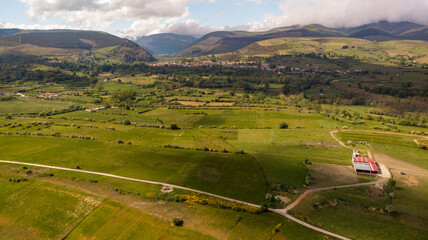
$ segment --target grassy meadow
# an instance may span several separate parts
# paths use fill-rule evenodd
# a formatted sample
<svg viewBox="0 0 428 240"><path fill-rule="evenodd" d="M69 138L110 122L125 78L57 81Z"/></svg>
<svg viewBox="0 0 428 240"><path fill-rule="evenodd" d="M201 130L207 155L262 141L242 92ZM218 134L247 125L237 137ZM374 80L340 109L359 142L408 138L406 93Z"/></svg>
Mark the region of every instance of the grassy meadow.
<svg viewBox="0 0 428 240"><path fill-rule="evenodd" d="M290 212L297 217L308 222L329 230L340 233L347 237L354 239L425 239L428 229L426 218L422 218L417 216L405 213L399 213L392 216L383 212L387 203L386 198L377 199L370 196L367 192L368 187L361 187L357 188L334 190L312 193ZM351 222L353 227L348 227Z"/></svg>
<svg viewBox="0 0 428 240"><path fill-rule="evenodd" d="M379 236L369 234L376 231L390 239L414 238L419 239L427 233L428 181L423 173L428 169L426 151L417 146L417 141L427 144L425 127L416 124L424 121L423 116L412 122L413 126L398 125L400 117L382 115L382 107L366 105L321 104L310 99L322 96L333 99L342 97L344 93L332 87L315 84L309 87L302 86L302 95L287 96L281 93L289 76L255 75L245 92L240 86L246 74L229 69L218 76L210 72L185 78L187 69L174 69L185 73L136 73L116 66L117 70L94 77L92 83L82 87L52 82L13 82L0 86L1 93L6 96L0 103L0 159L75 168L179 185L257 204L265 203L270 207L284 207L309 188L373 181L377 178L354 174L350 159L352 150L341 145L330 135L333 130L345 144L351 139L357 149L372 152L378 162L387 164L397 182L392 200L397 215L385 213L388 197L372 197L366 187L313 193L293 210L292 214L310 223L351 238L372 239ZM233 210L200 203L181 202L177 197L192 193L176 189L170 194L162 194L158 186L72 172L20 167L1 163L0 170L0 210L0 239L151 239L327 239L322 235L273 213L252 214L239 208ZM376 44L367 40L340 39L296 39L264 40L255 50L250 47L243 54L256 54L281 46L285 47L280 54L315 51L350 56L357 55L365 59L383 59L426 50L415 42L384 42ZM410 79L412 84L422 84L421 74L408 71L409 78L379 78L397 86ZM36 97L45 92L60 92L62 97L47 100ZM36 65L35 71L61 71L59 67ZM172 227L170 220L179 216L184 222L184 227ZM83 108L107 105L105 111L87 112ZM257 81L266 77L273 80L268 89ZM393 52L382 51L384 44L391 44L398 50ZM77 76L87 76L91 72L64 70ZM114 99L114 93L132 93L125 99ZM114 49L103 49L93 56L106 60L101 54ZM319 59L309 59L307 63L298 59L299 64L316 64ZM334 70L341 61L324 63ZM334 175L332 171L347 171L343 176ZM352 79L344 79L343 84L355 84ZM376 85L380 79L369 79L370 84ZM298 74L293 72L290 79L299 79ZM286 202L275 200L273 196L282 197ZM23 92L27 97L17 97L17 92ZM233 81L227 82L228 76L237 77ZM360 227L350 228L356 221ZM407 175L400 174L402 167ZM219 84L219 89L209 84Z"/></svg>
<svg viewBox="0 0 428 240"><path fill-rule="evenodd" d="M258 215L205 206L171 202L159 202L131 192L136 191L143 193L147 191L154 191L154 186L97 176L39 169L35 168L27 169L2 165L0 169L0 184L2 191L0 195L0 203L6 206L0 210L0 233L1 239L53 239L57 238L66 239L82 239L87 238L108 239L115 238L138 239L142 237L161 239L266 239L270 238L283 239L301 237L315 239L323 239L323 235L312 231L272 213ZM175 227L170 224L171 217L179 217L184 220L184 227ZM22 182L11 182L7 179L23 177L27 180ZM118 186L122 189L120 194L113 189ZM279 232L270 231L279 224ZM42 177L47 173L53 174L53 177ZM31 170L32 174L26 174L27 170Z"/></svg>
<svg viewBox="0 0 428 240"><path fill-rule="evenodd" d="M367 62L380 63L397 63L399 58L404 57L415 58L415 62L423 63L427 63L428 46L426 42L422 41L402 40L398 40L382 42L371 41L362 39L348 38L275 38L254 43L240 50L241 54L256 56L270 56L274 54L284 55L300 53L321 53L326 54L331 58L338 58L353 57Z"/></svg>

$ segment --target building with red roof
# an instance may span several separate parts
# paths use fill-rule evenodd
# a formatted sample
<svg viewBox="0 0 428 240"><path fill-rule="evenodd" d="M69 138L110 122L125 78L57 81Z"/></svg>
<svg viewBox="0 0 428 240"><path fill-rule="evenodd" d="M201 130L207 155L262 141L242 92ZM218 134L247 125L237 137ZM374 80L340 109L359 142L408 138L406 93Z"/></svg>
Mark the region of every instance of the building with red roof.
<svg viewBox="0 0 428 240"><path fill-rule="evenodd" d="M354 166L355 171L358 172L369 173L373 173L377 174L379 171L377 164L374 159L361 157L352 157L352 161Z"/></svg>

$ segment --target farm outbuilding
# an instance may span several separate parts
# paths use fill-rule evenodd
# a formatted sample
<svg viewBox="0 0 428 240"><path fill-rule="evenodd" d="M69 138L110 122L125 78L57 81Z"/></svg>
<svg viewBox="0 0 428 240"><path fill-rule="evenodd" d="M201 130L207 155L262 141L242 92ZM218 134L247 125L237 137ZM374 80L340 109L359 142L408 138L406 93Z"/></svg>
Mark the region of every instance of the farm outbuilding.
<svg viewBox="0 0 428 240"><path fill-rule="evenodd" d="M373 173L377 174L379 171L379 169L376 162L375 163L374 159L369 158L357 157L353 157L352 160L354 167L354 168L356 172L369 173Z"/></svg>

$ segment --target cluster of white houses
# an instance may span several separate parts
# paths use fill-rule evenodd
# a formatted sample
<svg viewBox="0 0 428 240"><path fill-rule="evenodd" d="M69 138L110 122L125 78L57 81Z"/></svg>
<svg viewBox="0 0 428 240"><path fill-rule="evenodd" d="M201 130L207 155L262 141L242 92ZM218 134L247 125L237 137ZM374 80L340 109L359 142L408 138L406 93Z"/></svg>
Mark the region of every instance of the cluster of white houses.
<svg viewBox="0 0 428 240"><path fill-rule="evenodd" d="M353 165L356 172L359 173L364 173L375 174L379 173L379 168L377 164L374 159L370 158L361 157L358 151L354 151L352 158Z"/></svg>

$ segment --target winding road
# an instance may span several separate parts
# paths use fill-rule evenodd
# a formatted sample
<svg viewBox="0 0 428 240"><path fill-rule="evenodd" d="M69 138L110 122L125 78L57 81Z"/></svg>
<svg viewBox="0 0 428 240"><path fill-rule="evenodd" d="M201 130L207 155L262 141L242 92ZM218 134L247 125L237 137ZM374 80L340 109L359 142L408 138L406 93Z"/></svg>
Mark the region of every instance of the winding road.
<svg viewBox="0 0 428 240"><path fill-rule="evenodd" d="M167 183L134 178L127 177L111 174L99 172L68 168L31 163L12 161L4 160L0 160L0 163L8 164L23 165L44 168L60 170L83 173L102 176L149 184L164 186L168 186L173 188L180 189L218 198L243 204L254 207L261 207L258 205L223 196L211 193L190 188ZM353 187L370 185L381 184L387 179L391 177L386 166L381 166L383 171L385 170L389 173L385 176L381 176L381 180L374 182L352 184L327 187L312 189L308 189L293 202L283 209L268 209L271 211L281 215L301 225L321 233L343 240L350 240L350 239L332 232L326 230L309 224L286 213L297 205L309 194L313 192L319 191ZM331 137L342 146L346 148L353 149L352 147L346 145L334 135L339 130L335 130L330 132Z"/></svg>
<svg viewBox="0 0 428 240"><path fill-rule="evenodd" d="M223 196L211 193L190 188L167 183L160 182L140 179L127 177L111 174L99 172L68 168L31 163L12 161L4 160L0 160L0 163L9 164L31 166L35 167L44 168L67 171L83 173L108 177L150 184L173 187L173 188L185 190L210 196L243 204L254 207L261 207L258 205ZM293 208L311 192L335 189L377 184L375 182L371 182L369 183L362 183L347 185L328 187L307 190L292 203L284 209L268 209L271 211L281 215L293 221L306 227L311 229L336 238L344 240L351 240L345 237L323 229L309 224L290 215L286 212Z"/></svg>

